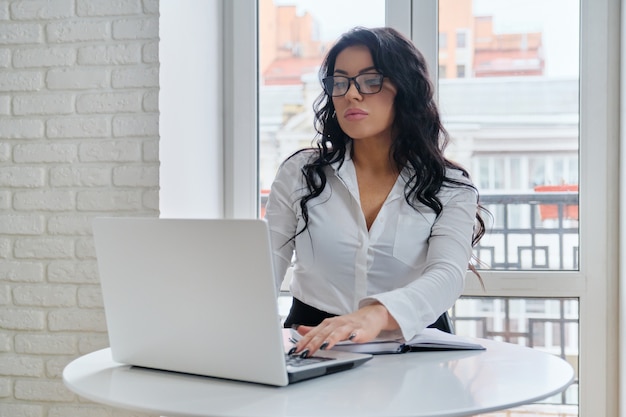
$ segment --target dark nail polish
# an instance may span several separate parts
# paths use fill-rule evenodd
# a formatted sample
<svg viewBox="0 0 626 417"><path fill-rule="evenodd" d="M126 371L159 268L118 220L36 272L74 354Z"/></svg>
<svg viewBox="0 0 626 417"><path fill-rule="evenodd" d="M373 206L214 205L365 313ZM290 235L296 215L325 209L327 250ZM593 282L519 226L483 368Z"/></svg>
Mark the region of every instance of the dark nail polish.
<svg viewBox="0 0 626 417"><path fill-rule="evenodd" d="M309 353L309 349L307 349L303 350L300 354L300 357L303 358L307 358Z"/></svg>
<svg viewBox="0 0 626 417"><path fill-rule="evenodd" d="M288 352L288 355L291 355L295 353L297 349L296 347L292 347Z"/></svg>
<svg viewBox="0 0 626 417"><path fill-rule="evenodd" d="M330 342L326 341L322 343L320 347L320 350L324 350L328 347L329 343Z"/></svg>

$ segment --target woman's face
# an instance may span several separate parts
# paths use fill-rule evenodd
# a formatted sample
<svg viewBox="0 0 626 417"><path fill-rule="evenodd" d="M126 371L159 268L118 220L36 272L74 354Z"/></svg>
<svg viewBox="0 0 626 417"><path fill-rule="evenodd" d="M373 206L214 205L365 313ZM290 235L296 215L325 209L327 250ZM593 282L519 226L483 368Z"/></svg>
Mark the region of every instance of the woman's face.
<svg viewBox="0 0 626 417"><path fill-rule="evenodd" d="M395 86L390 82L388 78L384 78L382 88L379 93L369 94L362 94L357 90L354 81L350 82L349 88L346 95L332 98L338 122L343 131L351 138L357 140L386 140L390 142L392 138L391 133L395 115L394 106L394 99L397 91ZM373 60L369 49L364 46L353 46L346 48L338 54L335 63L334 76L354 77L363 74L379 73L374 66ZM361 85L361 91L365 86Z"/></svg>

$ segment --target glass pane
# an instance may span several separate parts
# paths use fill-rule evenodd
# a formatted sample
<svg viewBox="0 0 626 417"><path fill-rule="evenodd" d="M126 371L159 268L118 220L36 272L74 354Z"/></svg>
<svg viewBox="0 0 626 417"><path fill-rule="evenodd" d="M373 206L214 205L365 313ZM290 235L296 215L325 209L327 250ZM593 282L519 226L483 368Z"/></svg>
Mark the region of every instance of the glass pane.
<svg viewBox="0 0 626 417"><path fill-rule="evenodd" d="M462 297L449 312L457 335L485 338L517 344L551 353L564 359L572 365L576 373L575 382L564 392L534 404L483 416L496 417L524 415L530 417L538 416L571 417L578 416L579 308L579 301L575 298L520 298L504 297L500 298L488 297Z"/></svg>
<svg viewBox="0 0 626 417"><path fill-rule="evenodd" d="M317 71L329 46L344 32L355 26L376 27L385 25L385 0L259 0L259 188L261 192L261 218L264 214L264 205L269 189L279 165L288 155L301 148L311 146L316 133L313 127L312 102L322 92Z"/></svg>
<svg viewBox="0 0 626 417"><path fill-rule="evenodd" d="M448 38L447 46L439 46L439 67L438 93L443 122L450 135L449 157L469 168L480 191L483 204L493 215L493 221L476 252L480 260L488 269L511 270L578 270L579 73L579 0L439 0L439 39ZM457 334L489 338L536 348L562 357L578 369L578 299L538 299L475 297L462 297L451 311ZM539 403L489 415L494 416L578 416L578 383L562 393ZM463 45L451 45L452 38ZM446 69L445 78L441 76L441 68ZM464 39L459 38L460 33L467 33ZM466 67L463 72L452 69Z"/></svg>
<svg viewBox="0 0 626 417"><path fill-rule="evenodd" d="M450 135L449 157L469 169L481 193L482 202L494 215L493 224L475 252L488 269L519 270L578 270L578 229L579 67L579 0L439 0L439 70L438 93L443 122Z"/></svg>

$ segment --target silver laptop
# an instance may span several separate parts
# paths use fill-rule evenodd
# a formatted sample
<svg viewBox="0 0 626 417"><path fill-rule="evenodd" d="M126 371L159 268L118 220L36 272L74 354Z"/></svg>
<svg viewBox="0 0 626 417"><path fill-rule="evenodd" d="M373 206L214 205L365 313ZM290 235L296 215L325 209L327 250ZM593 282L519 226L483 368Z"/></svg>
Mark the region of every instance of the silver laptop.
<svg viewBox="0 0 626 417"><path fill-rule="evenodd" d="M283 333L278 312L268 228L265 220L122 218L94 218L93 229L112 358L118 362L143 367L280 386L352 368L369 360L371 355L319 350L313 360L291 365L286 364L286 352L292 346Z"/></svg>

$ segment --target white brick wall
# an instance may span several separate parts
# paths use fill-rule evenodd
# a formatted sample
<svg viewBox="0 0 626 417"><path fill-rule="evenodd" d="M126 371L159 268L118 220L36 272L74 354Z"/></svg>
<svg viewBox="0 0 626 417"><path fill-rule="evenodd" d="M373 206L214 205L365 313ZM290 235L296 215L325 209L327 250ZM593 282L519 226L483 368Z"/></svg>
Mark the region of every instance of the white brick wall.
<svg viewBox="0 0 626 417"><path fill-rule="evenodd" d="M0 417L85 417L140 416L133 412L111 408L82 399L64 387L61 377L64 366L78 356L108 346L108 341L91 230L91 218L100 215L158 215L159 163L159 115L158 110L159 64L158 44L159 0L0 0Z"/></svg>

